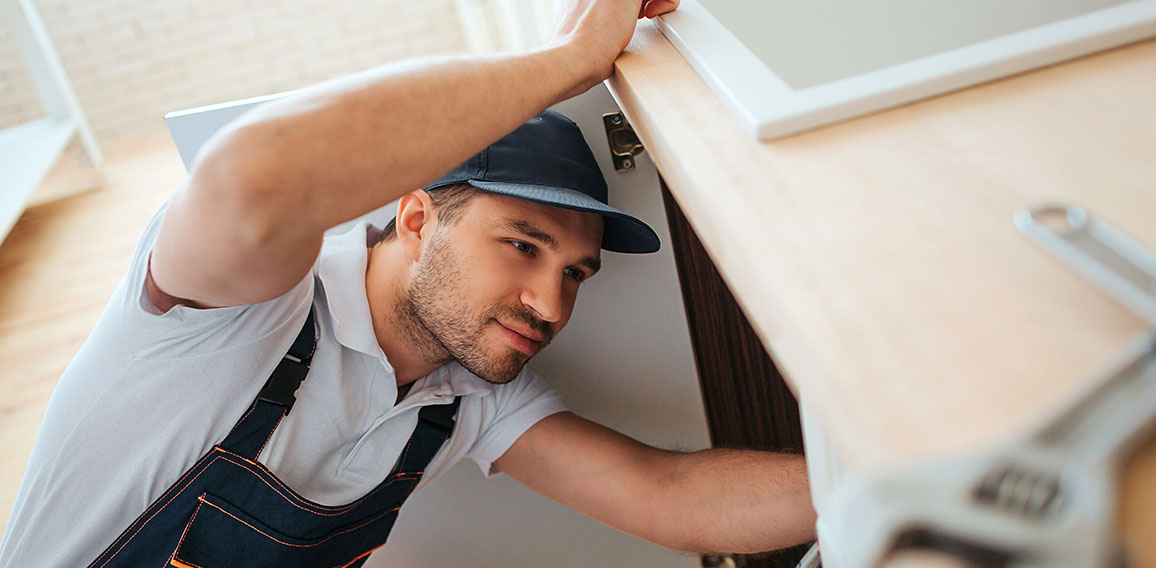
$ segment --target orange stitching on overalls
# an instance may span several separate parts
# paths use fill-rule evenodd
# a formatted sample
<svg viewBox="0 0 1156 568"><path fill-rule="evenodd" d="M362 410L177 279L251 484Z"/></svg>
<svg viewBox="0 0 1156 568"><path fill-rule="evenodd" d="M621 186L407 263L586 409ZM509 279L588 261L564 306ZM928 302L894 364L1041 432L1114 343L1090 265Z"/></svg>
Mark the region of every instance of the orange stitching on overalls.
<svg viewBox="0 0 1156 568"><path fill-rule="evenodd" d="M316 353L316 349L318 344L318 325L314 317L313 336L313 340L312 347L310 353L305 357L301 360L310 359ZM310 314L314 316L312 305L310 309ZM308 320L309 316L307 316L307 322Z"/></svg>
<svg viewBox="0 0 1156 568"><path fill-rule="evenodd" d="M321 516L337 516L345 513L347 510L333 510L333 512L323 512L311 510L295 502L291 497L286 495L279 489L271 484L262 476L253 471L243 464L238 463L226 457L222 457L221 459L244 469L252 474L263 483L280 496L289 504L309 513ZM320 505L315 505L307 502L304 504L315 507L325 507Z"/></svg>
<svg viewBox="0 0 1156 568"><path fill-rule="evenodd" d="M405 460L407 456L414 439L412 434L401 456L398 460L397 468L401 468L405 465ZM421 476L425 471L412 472L399 471L395 476L400 476L409 474Z"/></svg>
<svg viewBox="0 0 1156 568"><path fill-rule="evenodd" d="M278 539L268 534L249 523L239 518L211 502L202 500L203 503L212 507L239 522L247 526L261 535L282 545L299 548L305 548L317 546L335 537L361 528L377 521L389 515L398 511L400 507L395 508L384 512L360 524L339 532L333 533L311 544L298 544L288 543Z"/></svg>
<svg viewBox="0 0 1156 568"><path fill-rule="evenodd" d="M387 487L391 484L413 473L403 472L392 474L392 478L381 483L364 496L353 502L346 505L334 506L328 506L314 503L300 496L291 488L286 485L264 465L227 450L221 449L222 452L242 460L258 469L259 473L266 474L271 481L279 485L288 495L281 494L283 498L296 501L305 506L330 511L338 511L351 509L359 505L377 492ZM257 475L263 480L266 475ZM418 476L424 472L417 472Z"/></svg>
<svg viewBox="0 0 1156 568"><path fill-rule="evenodd" d="M170 558L170 564L174 564L178 561L196 568L201 568L194 564L177 559L176 557L179 552L188 533L201 509L205 502L203 500L203 494L197 499L200 503L195 510L184 530L173 553Z"/></svg>
<svg viewBox="0 0 1156 568"><path fill-rule="evenodd" d="M171 503L172 499L169 502L162 505L151 515L130 535L126 538L124 533L107 548L110 550L122 539L126 540L117 550L113 552L111 556L95 568L101 568L106 565L122 550L124 546L136 536L157 514ZM170 487L168 491L155 501L154 504L162 502L166 497L180 486L183 480L199 467L201 463L214 453L211 451L200 458L196 464L192 467L175 483ZM215 458L205 465L201 472L196 475L193 479L189 481L189 486L202 473L210 467L217 458ZM150 511L151 507L142 513L133 524L140 522L143 517ZM173 500L188 487L187 485L185 488L180 490L173 496ZM214 449L220 449L215 446ZM101 555L107 554L107 551ZM131 524L129 528L133 526Z"/></svg>
<svg viewBox="0 0 1156 568"><path fill-rule="evenodd" d="M112 559L116 557L123 548L146 526L150 523L153 518L162 511L169 505L186 490L191 486L200 475L206 471L218 460L223 460L248 470L248 468L243 465L238 463L223 456L218 455L213 458L209 463L205 465L201 472L188 481L188 484L177 492L168 502L162 505L158 508L134 531L126 538L122 534L122 537L109 546L109 550L110 549L117 544L116 543L122 539L125 541L113 552L111 556L102 563L96 566L96 568L102 568L109 563ZM404 475L399 473L394 475L394 478L378 486L371 494L382 488L386 487L396 481L400 480ZM173 491L181 484L181 480L177 480L179 481L173 485L165 495L160 498L157 502L163 501L166 496ZM212 449L228 454L235 456L242 459L246 459L242 457L227 451L219 447L215 447ZM298 507L309 512L314 513L320 516L336 516L334 515L326 515L322 513L319 513L305 509L302 507ZM189 475L197 468L194 465L182 478L182 480ZM256 474L256 472L251 472L260 479L272 488L272 486L261 476ZM275 488L272 489L288 501L290 499ZM353 504L348 506L349 508L359 503L366 498L364 497ZM211 452L202 457L201 461L213 454L213 453ZM143 517L148 511L147 509L141 516ZM396 507L393 511L397 511ZM275 475L273 479L276 479ZM276 480L279 482L281 480ZM290 501L291 505L293 503ZM308 502L305 503L309 504ZM139 523L139 516L138 521Z"/></svg>
<svg viewBox="0 0 1156 568"><path fill-rule="evenodd" d="M280 423L284 418L287 414L287 412L283 412L275 424L273 428L269 432L265 440L254 457L254 459L259 458L263 449L271 438L273 434L276 430Z"/></svg>
<svg viewBox="0 0 1156 568"><path fill-rule="evenodd" d="M236 422L225 438L227 439L249 416L256 408L257 406L256 402L254 402L244 416ZM315 322L314 325L313 341L310 353L301 359L304 360L311 358L315 354L318 341L318 335ZM263 450L265 444L261 445ZM273 431L270 431L270 438ZM267 436L266 443L269 441ZM286 415L282 414L282 418ZM280 421L278 418L278 425Z"/></svg>
<svg viewBox="0 0 1156 568"><path fill-rule="evenodd" d="M233 433L249 416L256 408L257 405L254 402L246 413L241 419L236 422L225 438L226 439L233 434Z"/></svg>
<svg viewBox="0 0 1156 568"><path fill-rule="evenodd" d="M229 432L225 437L227 440L239 426L244 423L256 408L258 404L254 403L250 407L249 409L241 419L236 422ZM188 524L178 544L177 549L179 550L181 543L183 543L184 538L187 533L188 529L191 525L200 509L200 506L198 506ZM258 452L258 456L259 456L264 447L268 442L272 435L273 431L275 431L277 426L286 414L282 414L277 423L274 427L270 432L265 441L262 445L261 448ZM318 339L316 329L316 324L314 324L313 345L310 353L308 357L311 357L315 353ZM185 565L190 566L194 568L202 568L199 566L194 564L179 560L175 559L176 551L174 549L174 556L170 559L170 563L175 565L175 562L179 562ZM247 462L256 465L256 462L249 460L248 459L233 453L225 450L218 445L213 448L229 454L245 460ZM166 495L174 489L180 484L180 479L179 481L172 486L166 494ZM140 529L138 527L138 530L132 534L129 538L130 541L138 533ZM195 464L194 467L189 470L182 478L186 477L192 470L196 468ZM198 464L206 458L210 454L207 454L200 459L202 460L198 460ZM155 512L154 515L149 517L149 520L144 522L147 524L155 516ZM205 501L199 499L203 505L204 502ZM236 463L229 460L225 460L232 463ZM163 495L159 501L164 499ZM162 506L161 509L167 506L167 505ZM259 480L262 477L258 475ZM210 462L209 466L213 465ZM104 563L107 564L108 560ZM235 465L240 465L239 463ZM206 470L208 467L206 465ZM119 550L116 552L119 553ZM115 552L113 556L115 556Z"/></svg>
<svg viewBox="0 0 1156 568"><path fill-rule="evenodd" d="M318 340L316 330L315 328L313 346L310 353L307 358L311 359L316 353L316 349L318 344Z"/></svg>
<svg viewBox="0 0 1156 568"><path fill-rule="evenodd" d="M341 565L334 568L347 568L361 559L371 554L386 544L383 543L359 555L352 560L342 565Z"/></svg>
<svg viewBox="0 0 1156 568"><path fill-rule="evenodd" d="M355 507L362 499L346 505L332 507L314 503L308 500L298 496L295 492L269 471L262 465L237 454L224 450L226 454L243 460L258 471L254 471L250 468L243 466L225 458L226 460L239 466L244 467L256 476L272 489L292 504L297 505L292 501L298 501L301 505L299 508L311 507L329 511L334 511L339 514ZM283 494L277 487L273 487L261 474L267 472L276 483L288 493L288 495ZM331 516L326 514L305 509L320 515Z"/></svg>
<svg viewBox="0 0 1156 568"><path fill-rule="evenodd" d="M118 555L121 550L158 514L163 510L185 490L218 459L223 459L245 469L249 469L243 465L219 456L217 456L204 467L193 479L189 480L188 485L177 492L168 502L161 506L142 523L140 527L125 539L124 534L108 547L111 548L122 539L126 540L117 550L113 552L111 556L95 568L102 568ZM226 454L234 456L260 468L260 464L225 449L216 445L180 478L157 502L162 501L180 485L183 479L187 477L203 462L211 455L213 450L219 451ZM424 474L424 470L420 472L409 472L401 471L394 474L391 479L379 485L367 495L356 501L348 505L340 508L351 508L359 504L380 490L403 478L408 475L415 475L420 476ZM286 490L291 492L291 496L287 496L279 491L265 480L263 476L257 475L259 479L293 505L291 497L297 498L292 495L293 491L282 483L276 476L269 472L273 479L283 486ZM413 437L411 436L398 462L399 467L403 464L408 454L413 442ZM296 498L305 504L314 507L328 508L323 506L310 503L304 499ZM309 510L299 506L303 510L322 516L335 516ZM148 513L148 509L133 523L140 522L141 517ZM365 524L349 529L354 530ZM372 522L381 516L366 522ZM391 510L390 512L398 510L401 507ZM341 535L348 530L341 533L335 533ZM250 412L254 409L250 408Z"/></svg>
<svg viewBox="0 0 1156 568"><path fill-rule="evenodd" d="M403 452L399 458L397 463L397 467L401 470L405 463L406 458L412 445L414 436L412 434ZM398 473L403 473L403 471L399 471ZM420 421L418 426L420 427Z"/></svg>
<svg viewBox="0 0 1156 568"><path fill-rule="evenodd" d="M254 472L243 464L238 463L226 457L219 458L249 471L290 504L298 508L310 513L321 516L337 516L347 512L359 504L365 497L346 506L331 507L313 503L295 496L290 488L286 487L284 488L291 493L287 495L267 481L264 476L258 474L258 472ZM332 512L322 512L309 510L305 507L294 502L294 500L300 501L305 505L312 507L324 509ZM392 479L380 485L380 487L384 487L400 479L403 476L397 475ZM273 475L273 480L277 481L283 485L283 483Z"/></svg>

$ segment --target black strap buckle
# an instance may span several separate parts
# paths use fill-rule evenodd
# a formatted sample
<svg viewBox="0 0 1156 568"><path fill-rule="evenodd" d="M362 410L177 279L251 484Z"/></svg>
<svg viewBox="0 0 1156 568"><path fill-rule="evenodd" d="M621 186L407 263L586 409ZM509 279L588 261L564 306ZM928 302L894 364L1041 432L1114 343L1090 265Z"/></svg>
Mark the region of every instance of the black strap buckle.
<svg viewBox="0 0 1156 568"><path fill-rule="evenodd" d="M295 393L306 376L309 370L309 366L286 357L282 359L260 392L258 399L286 407L286 411L292 407L295 401Z"/></svg>
<svg viewBox="0 0 1156 568"><path fill-rule="evenodd" d="M312 307L303 326L288 352L279 363L268 379L258 396L258 401L262 400L285 407L287 414L295 402L295 394L308 373L316 345L316 334L315 315Z"/></svg>

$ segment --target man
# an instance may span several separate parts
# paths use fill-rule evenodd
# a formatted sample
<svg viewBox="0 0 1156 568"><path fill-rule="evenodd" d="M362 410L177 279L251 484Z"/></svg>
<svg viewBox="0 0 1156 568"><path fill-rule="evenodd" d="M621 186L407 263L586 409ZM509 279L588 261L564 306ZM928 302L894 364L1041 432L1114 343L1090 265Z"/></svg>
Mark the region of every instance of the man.
<svg viewBox="0 0 1156 568"><path fill-rule="evenodd" d="M636 18L674 10L672 1L581 0L563 5L554 41L544 49L513 55L438 59L377 69L324 84L247 113L208 143L190 175L146 230L128 273L90 338L62 378L48 409L0 553L0 566L359 566L387 537L401 504L415 488L467 457L622 531L680 550L754 552L800 543L812 538L814 518L801 457L725 450L685 454L652 448L567 412L555 393L522 366L567 325L580 284L598 271L601 251L650 252L659 244L646 224L605 204L605 184L573 123L543 109L602 81L633 32ZM325 229L399 199L396 219L381 235L363 224L346 235L322 239Z"/></svg>

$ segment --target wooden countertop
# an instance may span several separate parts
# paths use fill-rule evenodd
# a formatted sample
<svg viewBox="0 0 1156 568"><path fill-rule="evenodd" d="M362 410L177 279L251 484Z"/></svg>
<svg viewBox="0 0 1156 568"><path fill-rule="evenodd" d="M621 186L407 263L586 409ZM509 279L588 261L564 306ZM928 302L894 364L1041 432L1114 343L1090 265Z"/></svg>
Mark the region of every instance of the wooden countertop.
<svg viewBox="0 0 1156 568"><path fill-rule="evenodd" d="M1018 232L1011 219L1016 210L1052 202L1077 204L1156 250L1156 40L1144 42L775 141L760 143L742 128L654 25L645 23L617 64L610 88L790 385L823 425L846 468L858 473L946 455L957 455L998 442L1080 388L1119 354L1131 336L1147 328L1142 321ZM1156 511L1156 443L1149 443L1126 470L1125 493ZM1156 516L1148 514L1145 526L1156 527Z"/></svg>

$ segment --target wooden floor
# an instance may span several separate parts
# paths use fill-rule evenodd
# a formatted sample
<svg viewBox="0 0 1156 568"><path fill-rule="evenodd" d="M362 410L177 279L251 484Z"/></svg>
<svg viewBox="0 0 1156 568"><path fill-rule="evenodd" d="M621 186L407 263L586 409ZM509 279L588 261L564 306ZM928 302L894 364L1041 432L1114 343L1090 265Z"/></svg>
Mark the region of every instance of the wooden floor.
<svg viewBox="0 0 1156 568"><path fill-rule="evenodd" d="M50 395L60 375L87 337L112 292L126 270L138 238L148 220L186 174L166 131L161 130L104 144L106 160L95 173L101 180L99 188L28 208L0 247L0 535L5 529L23 472ZM54 172L55 178L72 185L78 177L76 172ZM54 191L51 177L43 190Z"/></svg>

